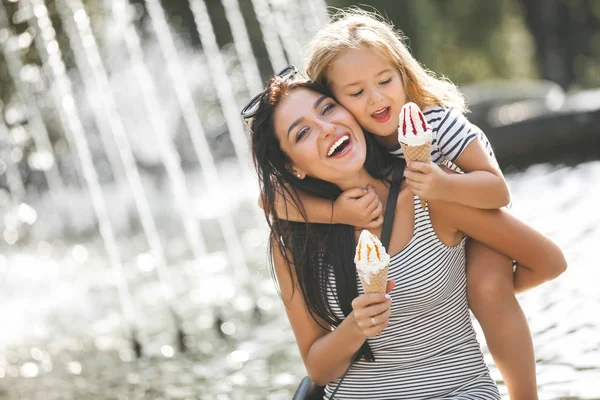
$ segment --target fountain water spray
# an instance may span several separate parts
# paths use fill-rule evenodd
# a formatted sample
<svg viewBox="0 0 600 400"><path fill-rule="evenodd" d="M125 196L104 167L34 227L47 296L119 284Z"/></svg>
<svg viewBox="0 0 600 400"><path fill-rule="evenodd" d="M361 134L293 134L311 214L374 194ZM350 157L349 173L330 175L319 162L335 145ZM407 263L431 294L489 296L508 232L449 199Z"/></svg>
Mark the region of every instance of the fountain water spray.
<svg viewBox="0 0 600 400"><path fill-rule="evenodd" d="M183 114L184 119L191 137L193 146L200 163L203 176L209 191L218 199L221 192L217 169L199 116L192 98L192 95L184 78L185 75L176 49L173 37L169 28L161 5L158 0L148 0L146 6L161 49L167 64L167 69ZM238 282L250 283L248 267L243 252L232 218L228 213L221 213L217 218L224 237L233 272ZM249 173L247 164L249 160L247 146L238 143L236 148L241 154L239 160L242 173ZM246 141L245 136L242 131L243 143ZM235 146L235 137L233 141Z"/></svg>
<svg viewBox="0 0 600 400"><path fill-rule="evenodd" d="M0 159L4 161L5 165L6 181L10 191L11 201L13 205L16 205L19 201L25 197L25 188L17 165L12 163L10 152L12 146L10 138L10 134L2 115L0 115ZM3 111L1 103L0 104L0 112ZM0 5L0 14L2 14L2 10Z"/></svg>
<svg viewBox="0 0 600 400"><path fill-rule="evenodd" d="M81 170L90 193L93 207L98 220L99 229L115 278L119 299L128 327L133 349L137 355L141 354L142 348L137 336L135 311L124 275L123 267L118 248L105 203L82 123L77 110L70 81L66 74L66 70L45 3L41 0L28 0L33 12L29 23L36 30L35 42L43 62L44 69L48 76L53 78L52 93L63 128L67 139L77 152L81 165Z"/></svg>
<svg viewBox="0 0 600 400"><path fill-rule="evenodd" d="M206 253L206 246L197 219L190 212L193 208L183 172L181 166L181 162L178 152L168 134L168 130L164 119L162 109L158 101L159 97L151 75L143 60L143 53L139 36L132 22L128 20L124 29L123 36L131 61L132 67L140 88L143 93L143 102L155 137L159 144L161 160L166 169L171 187L184 228L189 247L196 260ZM122 15L127 13L128 4L126 0L112 0L113 12Z"/></svg>
<svg viewBox="0 0 600 400"><path fill-rule="evenodd" d="M223 0L222 3L224 7L225 14L229 24L234 42L234 45L239 58L247 89L251 97L255 93L259 93L262 89L262 81L258 67L257 61L253 53L250 40L243 16L239 8L238 0Z"/></svg>
<svg viewBox="0 0 600 400"><path fill-rule="evenodd" d="M87 14L80 0L58 0L56 4L62 4L66 7L58 7L66 31L72 44L79 44L81 51L75 51L77 65L83 72L85 85L100 95L101 107L94 107L99 111L103 111L102 117L107 121L112 135L116 142L120 158L124 166L125 175L130 186L143 229L156 265L161 291L168 305L172 315L178 338L182 336L180 324L181 320L172 289L172 283L163 247L150 208L136 163L124 126L111 90L110 82L99 52L94 35L91 30Z"/></svg>
<svg viewBox="0 0 600 400"><path fill-rule="evenodd" d="M272 23L274 17L271 13L268 2L268 0L252 0L252 4L255 12L256 17L260 27L263 39L273 71L278 71L288 65L279 37L277 30Z"/></svg>
<svg viewBox="0 0 600 400"><path fill-rule="evenodd" d="M50 193L54 195L61 192L64 185L58 169L58 164L56 160L50 139L34 95L29 85L23 81L21 77L22 65L19 53L21 48L16 37L14 37L3 4L0 9L0 30L6 30L7 35L6 40L2 40L1 47L4 54L8 70L23 103L26 107L26 113L31 135L34 141L35 147L37 152L42 153L51 158L51 165L43 171L47 182Z"/></svg>

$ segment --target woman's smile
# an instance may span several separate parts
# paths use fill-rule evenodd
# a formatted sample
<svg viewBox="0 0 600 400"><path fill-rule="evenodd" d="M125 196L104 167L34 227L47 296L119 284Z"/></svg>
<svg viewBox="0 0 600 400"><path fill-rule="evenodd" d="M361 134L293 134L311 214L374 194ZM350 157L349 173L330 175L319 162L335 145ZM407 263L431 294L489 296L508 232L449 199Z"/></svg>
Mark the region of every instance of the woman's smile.
<svg viewBox="0 0 600 400"><path fill-rule="evenodd" d="M340 158L347 154L352 148L352 144L351 137L349 133L344 133L336 137L334 142L330 145L327 153L327 157L332 158Z"/></svg>

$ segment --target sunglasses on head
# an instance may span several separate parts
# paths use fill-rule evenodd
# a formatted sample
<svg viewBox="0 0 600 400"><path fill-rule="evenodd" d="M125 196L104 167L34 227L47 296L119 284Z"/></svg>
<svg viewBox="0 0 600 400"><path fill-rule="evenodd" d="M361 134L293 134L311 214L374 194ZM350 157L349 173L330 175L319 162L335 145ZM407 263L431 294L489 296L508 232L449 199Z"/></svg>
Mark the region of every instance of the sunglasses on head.
<svg viewBox="0 0 600 400"><path fill-rule="evenodd" d="M251 131L251 126L252 120L256 114L264 95L266 95L268 88L265 88L262 92L253 97L247 105L243 108L241 112L241 116L248 127ZM285 83L293 82L296 79L306 79L302 72L292 65L289 65L279 72L277 76L283 79Z"/></svg>

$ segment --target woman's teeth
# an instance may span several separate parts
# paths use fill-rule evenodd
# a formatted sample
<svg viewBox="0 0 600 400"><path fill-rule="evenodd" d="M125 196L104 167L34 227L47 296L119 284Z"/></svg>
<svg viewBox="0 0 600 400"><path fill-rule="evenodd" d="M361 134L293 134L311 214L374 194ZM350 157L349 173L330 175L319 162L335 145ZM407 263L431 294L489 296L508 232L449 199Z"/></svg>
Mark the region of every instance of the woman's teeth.
<svg viewBox="0 0 600 400"><path fill-rule="evenodd" d="M331 146L329 150L327 155L328 157L331 156L340 145L348 140L349 140L349 136L346 135L342 137Z"/></svg>

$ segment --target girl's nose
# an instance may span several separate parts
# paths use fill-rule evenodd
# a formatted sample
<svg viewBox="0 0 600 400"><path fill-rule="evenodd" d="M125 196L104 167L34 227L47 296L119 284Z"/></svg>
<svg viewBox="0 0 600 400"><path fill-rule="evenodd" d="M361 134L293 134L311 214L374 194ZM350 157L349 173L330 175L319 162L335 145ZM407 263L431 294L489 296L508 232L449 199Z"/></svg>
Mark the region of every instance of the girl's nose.
<svg viewBox="0 0 600 400"><path fill-rule="evenodd" d="M383 96L382 95L378 90L375 90L371 92L370 101L371 105L374 105L382 101L383 100Z"/></svg>

